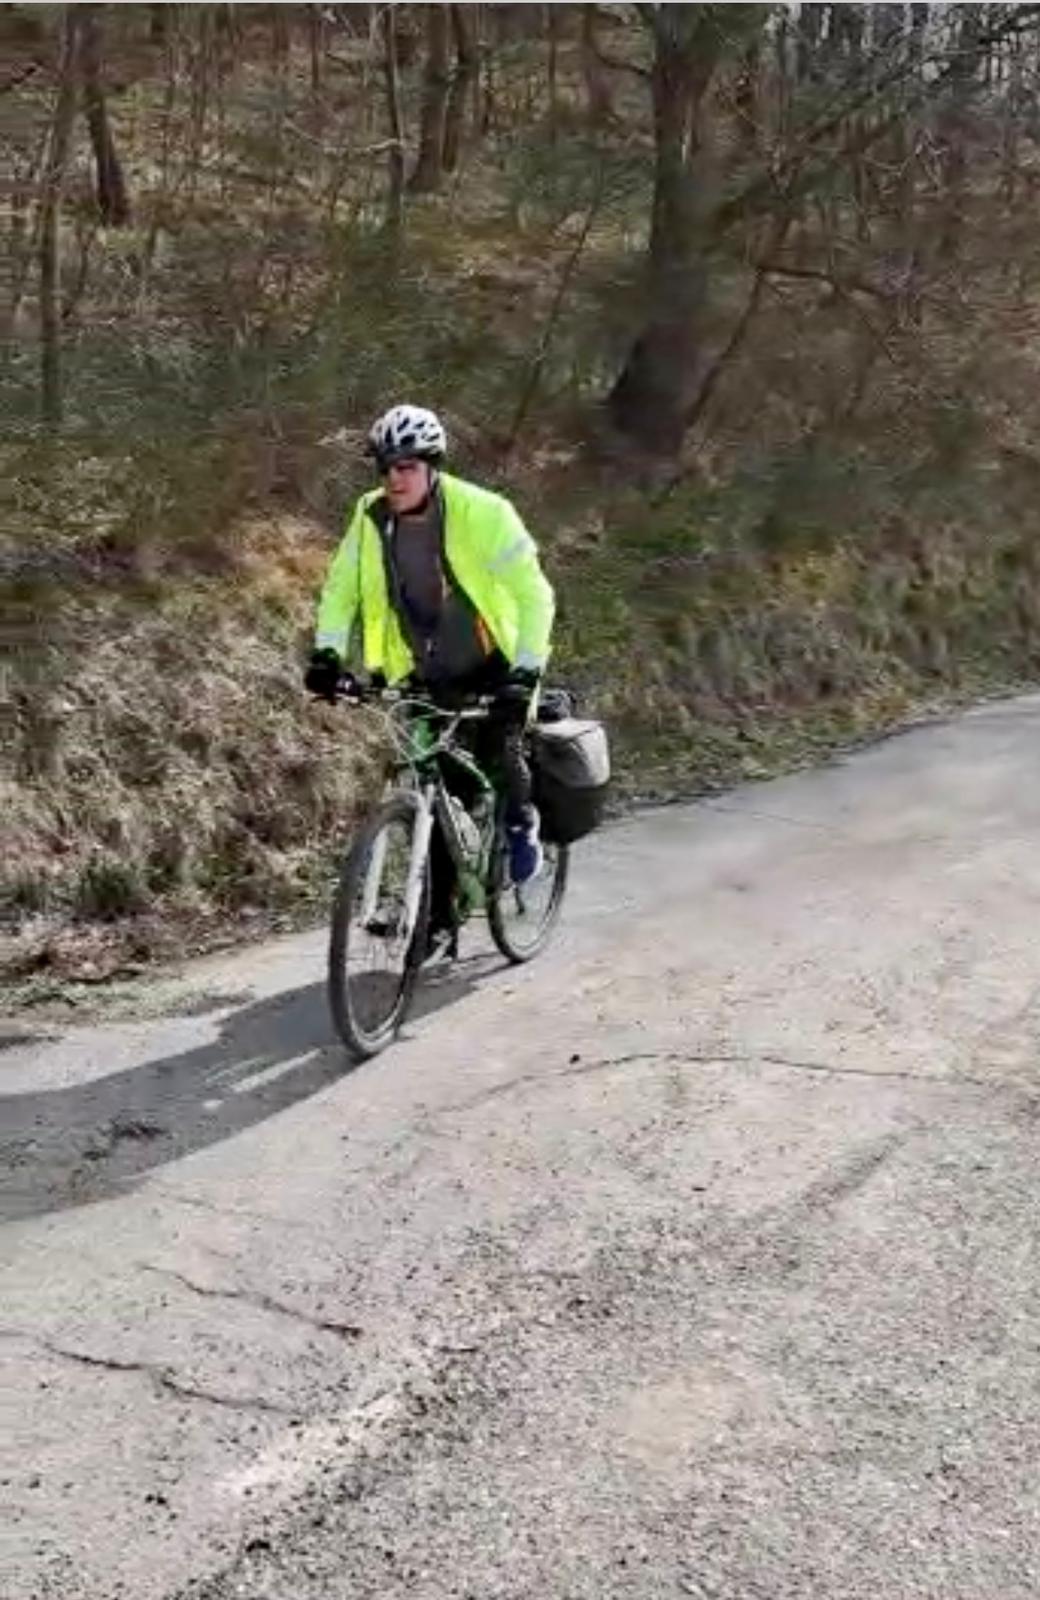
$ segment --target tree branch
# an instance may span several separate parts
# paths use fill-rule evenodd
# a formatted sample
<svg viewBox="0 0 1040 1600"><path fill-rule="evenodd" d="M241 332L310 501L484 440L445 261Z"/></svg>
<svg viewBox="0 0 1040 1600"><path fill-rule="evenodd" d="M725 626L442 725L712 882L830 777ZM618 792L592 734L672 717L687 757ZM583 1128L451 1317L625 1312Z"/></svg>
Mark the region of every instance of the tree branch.
<svg viewBox="0 0 1040 1600"><path fill-rule="evenodd" d="M641 80L649 82L652 75L649 69L635 62L629 62L613 57L603 50L597 41L593 41L593 51L600 63L611 70L628 72L637 75Z"/></svg>
<svg viewBox="0 0 1040 1600"><path fill-rule="evenodd" d="M715 227L721 231L741 220L750 208L777 201L789 206L815 178L862 154L889 134L912 107L934 99L963 66L963 51L945 50L926 57L922 63L905 56L882 78L872 78L852 99L842 104L834 113L807 130L781 170L760 172L742 191L720 205L714 216ZM877 122L858 130L855 136L829 152L812 173L808 169L821 141L879 95L888 93L903 79L913 74L917 77L916 93L902 102ZM996 44L1021 33L1040 18L1040 5L1021 6L1000 25L979 36L971 50L979 59ZM920 68L941 62L947 63L934 79L924 81Z"/></svg>
<svg viewBox="0 0 1040 1600"><path fill-rule="evenodd" d="M806 267L771 261L759 261L756 270L770 276L824 282L840 294L855 291L870 295L882 301L887 301L895 298L893 293L858 276L841 276L827 269Z"/></svg>
<svg viewBox="0 0 1040 1600"><path fill-rule="evenodd" d="M601 164L597 177L597 184L578 237L561 273L554 298L544 325L526 383L515 412L505 450L507 456L512 452L537 390L569 285L583 253L595 220L601 208L605 193L605 174Z"/></svg>
<svg viewBox="0 0 1040 1600"><path fill-rule="evenodd" d="M711 363L686 414L687 432L703 414L725 369L740 346L757 311L766 282L767 270L762 264L756 264L755 276L745 308L735 324L727 341ZM790 227L790 219L782 218L773 225L769 243L772 250L781 249Z"/></svg>

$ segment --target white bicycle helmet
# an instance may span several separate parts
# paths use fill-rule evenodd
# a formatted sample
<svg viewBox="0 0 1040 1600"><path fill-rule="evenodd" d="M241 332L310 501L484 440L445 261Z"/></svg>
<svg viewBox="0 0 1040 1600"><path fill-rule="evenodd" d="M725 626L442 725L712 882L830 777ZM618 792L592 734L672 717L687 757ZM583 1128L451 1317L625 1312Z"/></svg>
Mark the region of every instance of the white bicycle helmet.
<svg viewBox="0 0 1040 1600"><path fill-rule="evenodd" d="M375 422L368 435L368 451L384 467L397 460L411 458L437 463L446 455L447 441L444 427L434 412L418 406L403 404L393 407Z"/></svg>

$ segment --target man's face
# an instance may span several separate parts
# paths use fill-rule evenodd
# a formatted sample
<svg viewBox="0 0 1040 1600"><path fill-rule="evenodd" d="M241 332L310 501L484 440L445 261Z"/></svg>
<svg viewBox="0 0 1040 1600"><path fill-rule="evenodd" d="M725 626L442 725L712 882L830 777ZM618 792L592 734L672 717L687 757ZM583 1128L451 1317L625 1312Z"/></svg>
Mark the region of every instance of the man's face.
<svg viewBox="0 0 1040 1600"><path fill-rule="evenodd" d="M405 515L418 509L423 505L429 494L431 469L427 462L416 460L401 460L391 464L386 472L386 493L392 512L398 515Z"/></svg>

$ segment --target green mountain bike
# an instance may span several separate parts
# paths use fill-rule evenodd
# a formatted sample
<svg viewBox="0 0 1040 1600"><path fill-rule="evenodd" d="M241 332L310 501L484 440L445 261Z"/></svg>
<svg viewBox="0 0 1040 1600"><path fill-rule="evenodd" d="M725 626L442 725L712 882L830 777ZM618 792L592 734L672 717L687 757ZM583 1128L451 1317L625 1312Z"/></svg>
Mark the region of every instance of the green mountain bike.
<svg viewBox="0 0 1040 1600"><path fill-rule="evenodd" d="M431 907L431 853L436 829L454 868L453 921L456 930L477 913L485 912L496 948L512 963L527 963L543 949L559 916L568 876L568 848L546 842L544 870L523 886L511 883L502 796L466 744L465 733L490 715L487 698L459 710L445 710L420 697L393 690L366 690L349 696L350 702L372 704L382 713L395 756L394 769L382 801L364 823L345 859L333 908L329 954L329 1002L337 1030L354 1059L369 1059L392 1042L406 1019L420 970L428 956Z"/></svg>

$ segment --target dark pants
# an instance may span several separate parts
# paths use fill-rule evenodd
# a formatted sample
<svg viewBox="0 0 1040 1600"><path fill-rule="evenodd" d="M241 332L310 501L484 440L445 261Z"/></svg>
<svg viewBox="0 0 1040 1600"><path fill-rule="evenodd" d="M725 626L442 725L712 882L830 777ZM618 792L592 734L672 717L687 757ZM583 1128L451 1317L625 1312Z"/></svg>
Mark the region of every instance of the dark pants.
<svg viewBox="0 0 1040 1600"><path fill-rule="evenodd" d="M524 826L530 821L532 781L525 751L525 726L513 716L493 712L486 721L463 725L462 731L478 763L486 770L505 800L507 825ZM480 669L463 680L444 685L431 685L429 691L435 703L448 707L460 707L475 696L494 693L508 677L509 667L504 657L496 651Z"/></svg>
<svg viewBox="0 0 1040 1600"><path fill-rule="evenodd" d="M532 778L525 751L524 728L503 718L492 717L488 722L475 725L474 754L478 762L493 780L505 803L505 819L507 826L526 826L531 819Z"/></svg>
<svg viewBox="0 0 1040 1600"><path fill-rule="evenodd" d="M531 819L532 778L525 751L525 728L515 717L492 713L487 720L462 725L460 732L478 763L491 779L505 802L506 826L526 826ZM439 828L435 828L431 841L431 926L434 930L451 926L456 869ZM458 707L476 695L492 693L504 681L509 667L502 656L493 656L481 671L459 684L430 686L431 699L447 707ZM459 798L465 803L471 802L475 796L460 793Z"/></svg>

